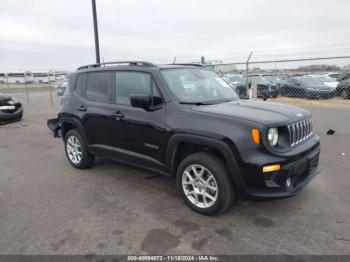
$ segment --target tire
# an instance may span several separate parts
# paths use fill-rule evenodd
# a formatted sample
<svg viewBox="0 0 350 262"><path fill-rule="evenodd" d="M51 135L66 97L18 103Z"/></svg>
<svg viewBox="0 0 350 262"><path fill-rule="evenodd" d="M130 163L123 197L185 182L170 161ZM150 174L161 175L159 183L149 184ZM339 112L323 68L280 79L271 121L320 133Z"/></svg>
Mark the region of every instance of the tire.
<svg viewBox="0 0 350 262"><path fill-rule="evenodd" d="M211 154L207 153L196 153L185 158L180 164L177 170L176 179L177 185L184 200L190 208L199 213L206 215L213 215L218 214L224 211L232 205L235 199L235 194L234 185L232 180L223 161ZM201 180L195 177L194 168L198 174L204 167L203 179ZM204 197L204 194L212 196L210 197L212 198ZM187 194L190 192L195 192L195 194ZM190 175L193 180L190 180L188 174ZM201 183L206 180L208 182ZM211 186L210 190L207 186ZM212 190L216 187L216 191Z"/></svg>
<svg viewBox="0 0 350 262"><path fill-rule="evenodd" d="M65 144L65 148L66 156L68 160L72 166L78 169L83 169L93 167L95 156L88 152L86 144L84 140L77 130L78 129L71 129L66 135L64 140Z"/></svg>

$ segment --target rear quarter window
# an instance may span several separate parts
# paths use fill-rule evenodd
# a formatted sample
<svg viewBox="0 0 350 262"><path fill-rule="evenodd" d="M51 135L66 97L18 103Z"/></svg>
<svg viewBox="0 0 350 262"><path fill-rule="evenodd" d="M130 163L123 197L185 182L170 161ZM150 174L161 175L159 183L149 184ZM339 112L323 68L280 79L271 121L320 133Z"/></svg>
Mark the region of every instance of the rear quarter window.
<svg viewBox="0 0 350 262"><path fill-rule="evenodd" d="M86 76L86 98L92 101L106 103L110 102L111 98L112 82L112 73L110 72L94 72L92 73L87 73Z"/></svg>
<svg viewBox="0 0 350 262"><path fill-rule="evenodd" d="M80 95L84 95L85 93L85 74L79 74L77 75L76 84L76 88L75 86L76 92Z"/></svg>

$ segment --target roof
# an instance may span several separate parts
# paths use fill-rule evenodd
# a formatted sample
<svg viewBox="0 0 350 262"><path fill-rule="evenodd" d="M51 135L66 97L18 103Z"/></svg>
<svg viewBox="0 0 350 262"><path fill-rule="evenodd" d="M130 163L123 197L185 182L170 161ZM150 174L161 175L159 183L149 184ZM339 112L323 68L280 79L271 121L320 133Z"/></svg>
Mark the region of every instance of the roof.
<svg viewBox="0 0 350 262"><path fill-rule="evenodd" d="M119 61L115 62L110 62L93 64L81 66L77 69L78 71L82 70L95 71L107 69L117 70L124 69L145 68L150 69L154 68L163 69L184 68L192 67L193 68L204 67L203 65L199 64L165 64L159 65L153 64L149 62L139 61Z"/></svg>

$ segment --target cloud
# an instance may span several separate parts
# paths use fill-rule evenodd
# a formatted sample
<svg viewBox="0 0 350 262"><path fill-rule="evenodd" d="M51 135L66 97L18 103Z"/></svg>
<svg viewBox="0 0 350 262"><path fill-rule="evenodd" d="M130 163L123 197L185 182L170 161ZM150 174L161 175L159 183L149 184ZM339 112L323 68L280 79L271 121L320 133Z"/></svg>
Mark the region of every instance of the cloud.
<svg viewBox="0 0 350 262"><path fill-rule="evenodd" d="M198 60L201 55L231 61L244 59L251 49L258 55L258 50L293 49L303 47L331 46L350 43L348 31L349 17L345 10L350 10L350 2L346 0L336 0L329 4L328 2L312 0L307 1L295 0L276 1L246 0L231 1L189 0L166 1L158 0L141 0L127 1L97 0L101 54L105 60L143 59L158 62L170 62L176 55L180 61L189 61ZM94 49L91 4L88 0L67 0L53 1L35 0L31 1L21 0L1 0L0 5L0 23L1 27L0 42L0 69L16 69L20 68L41 69L54 67L69 68L94 61Z"/></svg>

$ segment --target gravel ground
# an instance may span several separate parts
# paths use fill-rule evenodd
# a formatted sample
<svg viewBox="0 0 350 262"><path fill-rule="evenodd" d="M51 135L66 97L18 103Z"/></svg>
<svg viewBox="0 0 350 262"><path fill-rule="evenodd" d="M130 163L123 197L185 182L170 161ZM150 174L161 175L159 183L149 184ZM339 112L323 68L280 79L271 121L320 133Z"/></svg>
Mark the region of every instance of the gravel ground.
<svg viewBox="0 0 350 262"><path fill-rule="evenodd" d="M350 181L350 107L313 106L307 107L313 112L316 132L321 136L322 151L320 160L321 174L317 177L296 197L279 201L245 202L233 207L221 216L213 217L202 216L190 210L184 203L177 191L173 179L155 175L151 172L102 159L98 159L94 168L89 170L77 170L71 167L65 157L62 140L53 138L46 126L46 120L55 116L59 102L55 95L53 108L47 93L30 94L30 105L26 104L25 96L17 95L25 103L25 114L22 122L0 126L0 254L217 254L350 254L350 197L349 193ZM336 130L336 134L332 136L325 135L329 128Z"/></svg>

